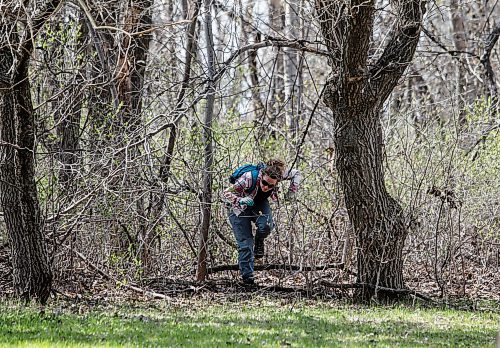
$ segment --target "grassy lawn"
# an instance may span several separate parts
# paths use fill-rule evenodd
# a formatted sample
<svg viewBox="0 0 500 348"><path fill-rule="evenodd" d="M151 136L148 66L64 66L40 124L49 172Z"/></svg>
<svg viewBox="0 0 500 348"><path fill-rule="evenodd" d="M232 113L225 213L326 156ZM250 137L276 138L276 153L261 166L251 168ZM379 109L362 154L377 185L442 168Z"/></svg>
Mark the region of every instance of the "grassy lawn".
<svg viewBox="0 0 500 348"><path fill-rule="evenodd" d="M329 302L300 301L293 303L263 298L207 305L200 299L177 304L155 303L154 308L150 305L88 307L76 304L63 306L53 303L42 312L35 307L27 307L10 302L0 302L0 346L49 347L141 346L198 347L249 346L260 347L360 347L386 347L390 346L417 347L495 347L495 335L500 328L500 314L488 312L473 312L439 309L427 309L415 307L362 307Z"/></svg>

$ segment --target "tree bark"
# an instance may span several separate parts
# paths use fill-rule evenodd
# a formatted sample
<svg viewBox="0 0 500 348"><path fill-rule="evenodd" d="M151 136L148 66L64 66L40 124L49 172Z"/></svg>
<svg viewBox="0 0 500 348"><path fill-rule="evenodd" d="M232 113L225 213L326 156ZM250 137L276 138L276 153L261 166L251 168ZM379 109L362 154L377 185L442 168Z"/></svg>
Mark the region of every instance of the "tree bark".
<svg viewBox="0 0 500 348"><path fill-rule="evenodd" d="M460 54L456 57L457 63L455 67L457 76L456 87L457 103L459 112L458 119L458 125L459 133L465 130L467 121L466 118L466 108L469 101L469 95L472 93L468 90L467 77L467 69L465 68L466 62L465 58ZM464 17L460 8L458 0L450 0L450 7L452 19L453 41L456 51L461 52L465 52L467 48L467 41L464 21Z"/></svg>
<svg viewBox="0 0 500 348"><path fill-rule="evenodd" d="M143 90L151 33L142 33L150 28L152 23L151 10L153 0L143 0L141 1L129 1L125 13L125 23L124 30L127 34L123 35L119 53L116 79L117 83L117 91L121 106L120 115L120 121L114 134L126 134L128 138L127 142L136 142L139 138L138 130L142 123L142 105L144 92ZM152 240L150 230L144 221L145 217L144 199L138 198L136 202L137 214L143 218L139 224L137 238L144 274L148 273L151 267L151 258L150 254ZM128 158L124 158L125 153L120 153L120 162L124 164L128 161L135 161L140 153L137 145L127 150ZM132 187L134 178L140 176L136 168L125 169L124 177L126 185ZM128 147L128 143L123 145Z"/></svg>
<svg viewBox="0 0 500 348"><path fill-rule="evenodd" d="M213 147L212 126L215 97L215 83L214 79L215 61L214 57L215 53L213 35L212 31L211 0L205 0L205 30L207 46L207 68L209 84L203 131L204 155L205 161L203 175L202 202L202 223L200 228L199 251L198 256L197 281L204 281L207 274L207 248L211 216L212 194L212 178L214 150Z"/></svg>
<svg viewBox="0 0 500 348"><path fill-rule="evenodd" d="M276 56L272 73L271 89L269 113L270 118L269 122L270 124L279 128L286 124L284 113L282 114L285 98L285 70L283 49L279 47L275 49ZM271 24L272 36L275 33L282 34L285 24L285 12L283 4L281 0L270 0L269 4L270 26Z"/></svg>
<svg viewBox="0 0 500 348"><path fill-rule="evenodd" d="M359 288L355 296L360 302L376 297L389 300L394 294L377 290L378 286L397 289L404 289L402 250L408 233L402 208L388 193L384 181L383 162L383 142L380 118L381 107L390 94L413 57L418 41L424 7L419 0L402 0L397 3L397 21L389 35L389 39L382 54L375 64L368 64L368 55L373 29L375 6L374 1L353 1L349 6L330 0L318 0L316 4L322 32L331 55L330 61L334 75L327 83L324 100L334 113L336 164L340 176L347 209L355 230L357 247L358 283L373 285Z"/></svg>
<svg viewBox="0 0 500 348"><path fill-rule="evenodd" d="M35 299L42 303L46 302L50 294L52 279L52 275L44 239L37 192L34 163L35 157L35 135L33 111L28 74L29 59L32 49L32 44L19 39L14 29L17 24L13 22L0 22L0 100L0 202L2 207L11 249L14 288L18 296L25 300ZM35 25L35 34L41 26ZM14 59L14 53L19 54L18 59ZM34 38L30 37L29 42Z"/></svg>
<svg viewBox="0 0 500 348"><path fill-rule="evenodd" d="M298 95L300 80L298 74L302 73L299 67L299 51L292 48L285 48L285 68L286 78L285 99L287 104L286 111L286 123L288 130L291 134L292 139L295 139L297 135L299 125L298 123L300 112L298 105L299 96ZM291 0L286 5L286 22L287 36L291 39L299 39L299 29L300 21L298 15L299 11L298 0Z"/></svg>
<svg viewBox="0 0 500 348"><path fill-rule="evenodd" d="M117 89L118 97L122 105L122 123L129 127L130 132L134 132L141 123L142 99L145 74L150 41L152 34L148 33L142 34L138 34L150 28L152 23L151 12L152 0L143 0L141 1L130 1L126 13L124 30L130 35L124 34L120 49L118 61Z"/></svg>
<svg viewBox="0 0 500 348"><path fill-rule="evenodd" d="M404 288L402 260L402 249L408 232L404 220L404 215L400 206L388 193L385 186L382 164L383 152L382 133L378 110L361 104L357 107L353 105L349 113L334 113L334 121L337 128L334 141L337 155L336 162L350 218L356 231L358 252L357 256L358 282L399 289ZM360 289L359 297L364 301L377 294L376 289Z"/></svg>

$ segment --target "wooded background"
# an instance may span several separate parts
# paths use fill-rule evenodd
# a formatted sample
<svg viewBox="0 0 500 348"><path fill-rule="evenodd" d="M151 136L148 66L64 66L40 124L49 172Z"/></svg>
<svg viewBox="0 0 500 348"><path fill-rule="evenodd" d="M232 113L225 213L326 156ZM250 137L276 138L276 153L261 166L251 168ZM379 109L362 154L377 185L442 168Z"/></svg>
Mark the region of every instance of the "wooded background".
<svg viewBox="0 0 500 348"><path fill-rule="evenodd" d="M206 1L194 0L0 1L0 195L2 206L0 230L0 286L23 297L46 299L51 287L69 287L77 292L88 291L103 273L119 284L151 285L159 279L204 280L209 277L237 278L237 271L208 274L213 267L236 264L237 250L220 193L234 167L279 156L301 171L303 178L297 203L282 200L273 207L277 228L267 240L266 264L297 266L296 271L275 270L257 275L257 280L313 287L325 279L333 283L375 282L362 271L370 262L395 263L389 273L402 266L405 284L435 296L500 298L499 155L500 151L498 90L500 15L499 1L446 0L442 2L398 1L351 2L319 0ZM367 252L376 238L382 243L375 250L402 249L388 260ZM400 290L403 279L379 283ZM336 268L321 270L322 266L342 264Z"/></svg>

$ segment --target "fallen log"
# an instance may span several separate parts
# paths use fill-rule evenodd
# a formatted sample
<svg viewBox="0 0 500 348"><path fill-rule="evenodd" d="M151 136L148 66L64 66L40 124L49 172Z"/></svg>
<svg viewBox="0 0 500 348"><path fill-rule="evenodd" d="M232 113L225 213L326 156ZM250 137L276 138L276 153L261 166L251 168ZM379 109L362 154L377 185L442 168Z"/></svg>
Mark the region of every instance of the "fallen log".
<svg viewBox="0 0 500 348"><path fill-rule="evenodd" d="M318 266L303 266L283 264L276 264L254 265L254 271L277 270L300 271L308 272L309 271L321 271L329 269L344 269L344 263L339 263L335 264L330 264ZM225 271L236 271L240 269L238 264L233 265L223 265L219 266L211 267L207 269L208 274Z"/></svg>

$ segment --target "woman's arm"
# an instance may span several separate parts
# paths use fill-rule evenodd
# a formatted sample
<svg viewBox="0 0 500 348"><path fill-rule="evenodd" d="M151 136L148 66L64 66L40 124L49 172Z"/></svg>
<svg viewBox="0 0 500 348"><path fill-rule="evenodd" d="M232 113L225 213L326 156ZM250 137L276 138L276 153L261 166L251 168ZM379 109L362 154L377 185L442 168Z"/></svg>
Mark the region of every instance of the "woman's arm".
<svg viewBox="0 0 500 348"><path fill-rule="evenodd" d="M284 171L283 180L290 180L291 182L288 190L295 193L297 192L300 186L300 181L301 183L302 177L300 171L296 169L288 169Z"/></svg>

